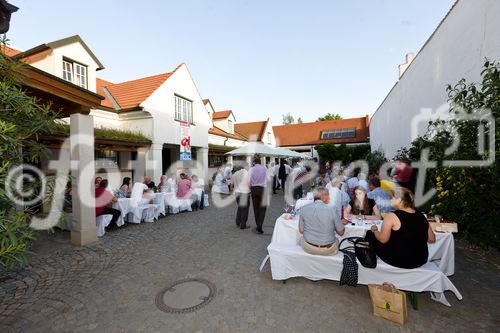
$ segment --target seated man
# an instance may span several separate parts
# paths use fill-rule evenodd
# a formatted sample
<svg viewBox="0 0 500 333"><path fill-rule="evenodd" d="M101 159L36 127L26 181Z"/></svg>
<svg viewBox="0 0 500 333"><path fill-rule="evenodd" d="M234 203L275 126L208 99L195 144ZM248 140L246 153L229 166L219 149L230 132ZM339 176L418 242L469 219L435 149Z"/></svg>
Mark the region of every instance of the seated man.
<svg viewBox="0 0 500 333"><path fill-rule="evenodd" d="M335 255L338 251L338 241L336 238L335 231L340 235L344 235L344 226L341 222L340 217L335 211L335 208L328 205L329 201L329 192L323 187L319 187L313 192L314 202L301 208L299 220L299 231L303 235L301 239L301 245L306 253L318 255Z"/></svg>
<svg viewBox="0 0 500 333"><path fill-rule="evenodd" d="M152 181L151 177L147 176L144 177L144 181L143 183L149 187L147 188L153 189L155 187L155 183Z"/></svg>
<svg viewBox="0 0 500 333"><path fill-rule="evenodd" d="M117 226L116 222L117 222L121 214L119 210L109 207L110 203L118 201L116 197L106 189L108 185L108 179L104 179L99 183L99 187L95 188L95 197L96 201L95 205L96 217L102 215L109 214L113 216L109 226Z"/></svg>
<svg viewBox="0 0 500 333"><path fill-rule="evenodd" d="M389 194L380 187L381 183L379 178L373 175L369 177L368 184L370 192L367 193L367 197L374 200L381 213L385 213L394 211L391 205L391 198Z"/></svg>

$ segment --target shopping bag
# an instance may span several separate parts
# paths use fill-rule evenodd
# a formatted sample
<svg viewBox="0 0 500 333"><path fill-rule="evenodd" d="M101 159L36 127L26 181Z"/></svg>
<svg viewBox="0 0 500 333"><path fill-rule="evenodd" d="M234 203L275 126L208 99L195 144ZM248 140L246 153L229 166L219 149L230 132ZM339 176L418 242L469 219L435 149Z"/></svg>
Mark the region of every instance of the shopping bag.
<svg viewBox="0 0 500 333"><path fill-rule="evenodd" d="M396 289L393 284L385 283L381 285L369 284L368 286L373 308L374 315L387 319L400 324L404 325L407 319L407 308L406 295L404 292Z"/></svg>
<svg viewBox="0 0 500 333"><path fill-rule="evenodd" d="M204 207L209 207L209 198L208 194L204 194L204 198L203 199L204 203Z"/></svg>

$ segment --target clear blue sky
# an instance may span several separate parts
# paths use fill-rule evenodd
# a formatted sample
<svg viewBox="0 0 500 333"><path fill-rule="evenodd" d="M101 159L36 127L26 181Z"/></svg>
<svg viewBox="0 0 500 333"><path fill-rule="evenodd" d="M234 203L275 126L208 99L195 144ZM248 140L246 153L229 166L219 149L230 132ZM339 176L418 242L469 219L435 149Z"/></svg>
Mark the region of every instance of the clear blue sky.
<svg viewBox="0 0 500 333"><path fill-rule="evenodd" d="M54 0L39 1L27 0L8 0L21 8L12 17L9 35L12 46L24 50L42 43L78 34L83 38L106 68L97 74L103 78L117 82L169 71L182 62L186 62L203 97L211 99L216 109L234 109L238 121L252 121L271 117L273 124L281 124L281 115L288 112L309 122L328 112L339 113L345 118L373 114L398 77L397 65L403 62L405 54L410 51L417 52L452 5L455 0L415 0L255 1L221 1L162 1L88 0L84 1Z"/></svg>

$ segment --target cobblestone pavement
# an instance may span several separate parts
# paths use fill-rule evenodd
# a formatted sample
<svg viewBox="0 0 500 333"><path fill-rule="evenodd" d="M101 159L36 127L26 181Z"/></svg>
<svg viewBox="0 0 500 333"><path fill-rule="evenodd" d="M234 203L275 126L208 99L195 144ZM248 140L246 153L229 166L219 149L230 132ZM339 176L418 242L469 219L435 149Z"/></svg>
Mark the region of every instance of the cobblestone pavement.
<svg viewBox="0 0 500 333"><path fill-rule="evenodd" d="M63 232L42 236L35 244L29 265L25 268L11 273L0 281L0 332L269 332L429 332L433 331L464 332L492 332L500 328L500 288L498 258L486 258L458 245L456 252L456 273L452 280L465 297L461 302L448 293L451 309L431 301L428 293L419 294L419 311L409 308L409 322L403 327L372 315L367 286L347 287L332 281L312 282L302 278L291 279L285 284L271 279L270 270L260 273L257 268L265 256L275 218L280 214L283 205L282 196L273 196L271 207L267 213L264 229L268 235L258 236L247 230L239 230L234 226L235 205L222 209L211 207L203 211L168 216L153 224L130 225L107 233L98 243L87 247L75 247L69 244L69 233ZM202 278L214 282L218 291L214 300L196 312L185 314L171 314L160 311L155 305L155 296L162 289L174 281L190 277Z"/></svg>

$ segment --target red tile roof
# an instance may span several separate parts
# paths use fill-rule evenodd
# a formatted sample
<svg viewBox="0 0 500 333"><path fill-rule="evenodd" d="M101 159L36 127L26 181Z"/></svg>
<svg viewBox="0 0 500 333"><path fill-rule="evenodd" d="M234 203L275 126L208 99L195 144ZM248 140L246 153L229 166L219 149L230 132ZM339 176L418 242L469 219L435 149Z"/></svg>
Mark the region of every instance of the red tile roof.
<svg viewBox="0 0 500 333"><path fill-rule="evenodd" d="M212 118L214 120L223 119L227 118L231 115L232 111L233 110L227 110L223 111L217 111L213 113Z"/></svg>
<svg viewBox="0 0 500 333"><path fill-rule="evenodd" d="M269 118L265 121L250 122L242 123L236 123L234 126L236 132L241 135L253 141L261 141L267 125Z"/></svg>
<svg viewBox="0 0 500 333"><path fill-rule="evenodd" d="M108 95L104 91L104 87L120 107L117 109L128 109L138 107L176 71L182 64L173 69L173 71L161 74L115 84L98 78L96 82L97 88L97 92L107 98L103 101L102 105L107 107L116 108Z"/></svg>
<svg viewBox="0 0 500 333"><path fill-rule="evenodd" d="M1 52L10 57L14 56L18 54L22 53L22 51L12 48L8 46L5 46L0 48Z"/></svg>
<svg viewBox="0 0 500 333"><path fill-rule="evenodd" d="M292 146L313 145L325 143L355 143L368 142L369 138L369 119L367 114L365 117L353 118L339 120L335 120L315 122L277 126L273 126L273 130L275 135L278 146ZM329 139L321 139L321 132L326 130L339 129L343 129L344 128L356 128L356 136L353 138Z"/></svg>
<svg viewBox="0 0 500 333"><path fill-rule="evenodd" d="M233 134L227 132L215 126L210 129L209 128L209 133L212 134L221 136L235 139L239 140L246 141L246 138L241 135L237 133Z"/></svg>
<svg viewBox="0 0 500 333"><path fill-rule="evenodd" d="M109 98L107 93L105 92L103 88L107 86L113 85L114 84L110 82L100 78L96 78L96 91L97 93L105 98L101 103L101 105L110 108L114 109L115 108L113 103L112 102Z"/></svg>

